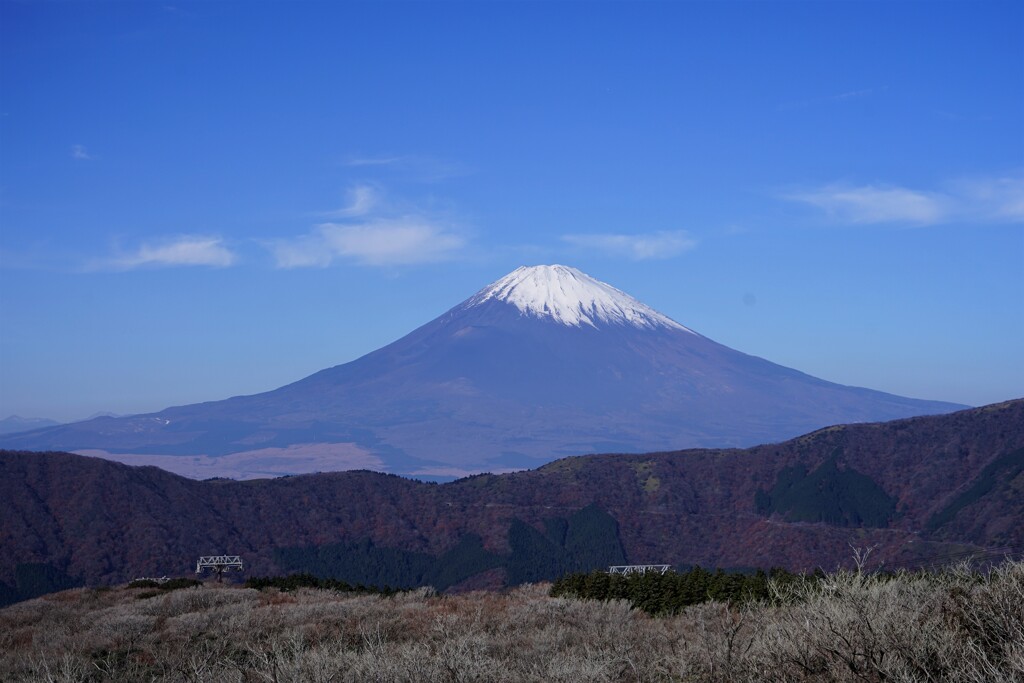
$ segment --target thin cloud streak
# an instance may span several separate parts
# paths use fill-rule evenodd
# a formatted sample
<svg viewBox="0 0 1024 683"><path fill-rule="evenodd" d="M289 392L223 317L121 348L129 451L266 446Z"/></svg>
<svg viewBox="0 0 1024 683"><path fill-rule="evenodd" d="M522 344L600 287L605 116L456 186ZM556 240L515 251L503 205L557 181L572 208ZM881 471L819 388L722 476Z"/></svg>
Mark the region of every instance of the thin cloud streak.
<svg viewBox="0 0 1024 683"><path fill-rule="evenodd" d="M345 166L353 167L376 166L388 166L402 163L406 161L409 157L397 156L390 157L375 157L350 158L344 162Z"/></svg>
<svg viewBox="0 0 1024 683"><path fill-rule="evenodd" d="M820 209L839 222L855 224L868 224L900 222L928 225L942 220L949 211L942 196L897 187L859 186L832 184L813 190L790 194L783 198L811 205Z"/></svg>
<svg viewBox="0 0 1024 683"><path fill-rule="evenodd" d="M574 246L615 256L625 257L635 261L648 260L659 260L672 258L692 249L698 244L686 231L679 231L663 231L645 234L573 234L561 236L563 241Z"/></svg>
<svg viewBox="0 0 1024 683"><path fill-rule="evenodd" d="M776 106L777 111L788 111L795 110L832 102L841 102L869 97L888 90L888 85L874 88L866 88L838 93L831 95L803 100L782 103Z"/></svg>
<svg viewBox="0 0 1024 683"><path fill-rule="evenodd" d="M923 226L962 222L987 223L1024 223L1024 175L1012 175L966 179L946 183L941 191L925 191L896 186L856 185L837 183L779 195L782 199L809 205L821 210L837 223L847 225L899 224Z"/></svg>
<svg viewBox="0 0 1024 683"><path fill-rule="evenodd" d="M350 157L341 163L346 167L365 169L368 174L375 170L384 175L402 177L413 182L436 183L470 174L472 170L463 164L434 158L408 154L373 157Z"/></svg>
<svg viewBox="0 0 1024 683"><path fill-rule="evenodd" d="M92 160L93 158L88 152L86 147L80 144L76 144L71 147L70 155L74 160Z"/></svg>
<svg viewBox="0 0 1024 683"><path fill-rule="evenodd" d="M882 91L887 90L887 86L877 89L873 88L869 88L845 92L834 95L828 98L830 101L841 101L864 97L874 94L877 91Z"/></svg>
<svg viewBox="0 0 1024 683"><path fill-rule="evenodd" d="M225 267L233 265L237 260L236 254L225 246L222 238L210 236L181 236L156 244L151 243L141 245L136 251L113 258L101 265L106 269L129 270L144 267L171 267L192 266Z"/></svg>

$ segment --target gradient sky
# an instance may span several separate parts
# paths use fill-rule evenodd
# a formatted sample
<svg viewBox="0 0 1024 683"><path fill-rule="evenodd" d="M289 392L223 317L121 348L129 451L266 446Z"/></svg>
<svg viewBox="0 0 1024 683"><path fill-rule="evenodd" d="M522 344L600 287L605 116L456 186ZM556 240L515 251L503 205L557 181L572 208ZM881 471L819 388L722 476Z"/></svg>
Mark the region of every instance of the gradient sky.
<svg viewBox="0 0 1024 683"><path fill-rule="evenodd" d="M979 405L1024 395L1024 2L652 2L302 3L0 2L0 414L75 420L102 411L131 413L267 390L372 351L425 323L519 265L563 262L604 280L718 342L830 380L924 398Z"/></svg>

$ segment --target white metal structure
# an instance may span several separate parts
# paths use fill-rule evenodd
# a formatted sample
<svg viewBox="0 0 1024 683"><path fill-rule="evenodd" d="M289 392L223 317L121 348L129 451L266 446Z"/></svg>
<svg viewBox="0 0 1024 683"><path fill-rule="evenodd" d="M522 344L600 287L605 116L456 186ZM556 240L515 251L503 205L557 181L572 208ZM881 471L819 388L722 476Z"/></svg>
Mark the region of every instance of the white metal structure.
<svg viewBox="0 0 1024 683"><path fill-rule="evenodd" d="M218 582L225 571L243 571L243 562L239 556L235 555L215 555L213 556L203 556L198 559L196 567L196 574L201 574L205 570L209 569L218 575Z"/></svg>
<svg viewBox="0 0 1024 683"><path fill-rule="evenodd" d="M647 565L621 565L611 566L607 569L609 574L620 574L624 575L635 574L656 573L664 575L671 569L671 565L665 564L649 564Z"/></svg>

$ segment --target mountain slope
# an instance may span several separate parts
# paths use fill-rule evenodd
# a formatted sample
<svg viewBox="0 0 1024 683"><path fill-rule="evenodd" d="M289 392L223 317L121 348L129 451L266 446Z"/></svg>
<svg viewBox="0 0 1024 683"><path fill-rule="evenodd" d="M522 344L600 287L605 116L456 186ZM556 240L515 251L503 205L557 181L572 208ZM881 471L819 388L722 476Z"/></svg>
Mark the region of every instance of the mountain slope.
<svg viewBox="0 0 1024 683"><path fill-rule="evenodd" d="M153 414L77 423L2 439L5 448L95 450L137 463L125 454L212 456L223 468L208 472L239 477L360 467L413 475L455 475L535 466L558 456L599 452L637 452L699 446L743 446L780 440L827 425L947 412L963 406L912 399L831 383L725 347L677 323L609 285L563 265L519 268L433 321L382 349L270 392L169 409ZM200 476L195 461L156 460L162 467Z"/></svg>
<svg viewBox="0 0 1024 683"><path fill-rule="evenodd" d="M266 574L325 565L301 565L302 557L350 556L347 566L383 557L391 564L404 553L473 560L490 586L508 579L495 565L529 576L536 566L578 566L586 556L571 553L574 543L564 532L588 505L610 517L627 561L734 566L832 567L850 557L850 546L877 547L872 557L893 566L926 562L976 548L1024 548L1024 460L1024 399L947 415L827 428L783 443L742 450L697 450L654 454L586 456L561 459L536 470L500 475L480 475L440 485L362 471L241 482L189 480L152 467L129 467L99 459L58 453L0 452L0 581L13 584L19 566L36 566L96 583L187 572L199 554L242 553L251 573ZM812 506L794 510L779 493L809 480L821 485ZM585 547L616 549L607 532L578 535ZM529 563L515 549L532 544Z"/></svg>

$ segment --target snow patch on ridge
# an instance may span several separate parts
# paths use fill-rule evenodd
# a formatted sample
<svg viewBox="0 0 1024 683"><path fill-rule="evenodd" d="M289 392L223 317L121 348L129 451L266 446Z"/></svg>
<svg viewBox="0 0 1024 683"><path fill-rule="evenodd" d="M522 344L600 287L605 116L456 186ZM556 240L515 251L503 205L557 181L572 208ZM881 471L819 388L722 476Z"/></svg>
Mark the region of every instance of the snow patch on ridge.
<svg viewBox="0 0 1024 683"><path fill-rule="evenodd" d="M543 265L519 268L480 291L466 303L468 307L480 305L492 299L514 305L525 315L541 318L549 318L558 323L575 327L586 325L597 328L599 323L633 326L650 329L661 327L680 330L696 334L692 331L608 284L597 280L574 268L560 265Z"/></svg>

